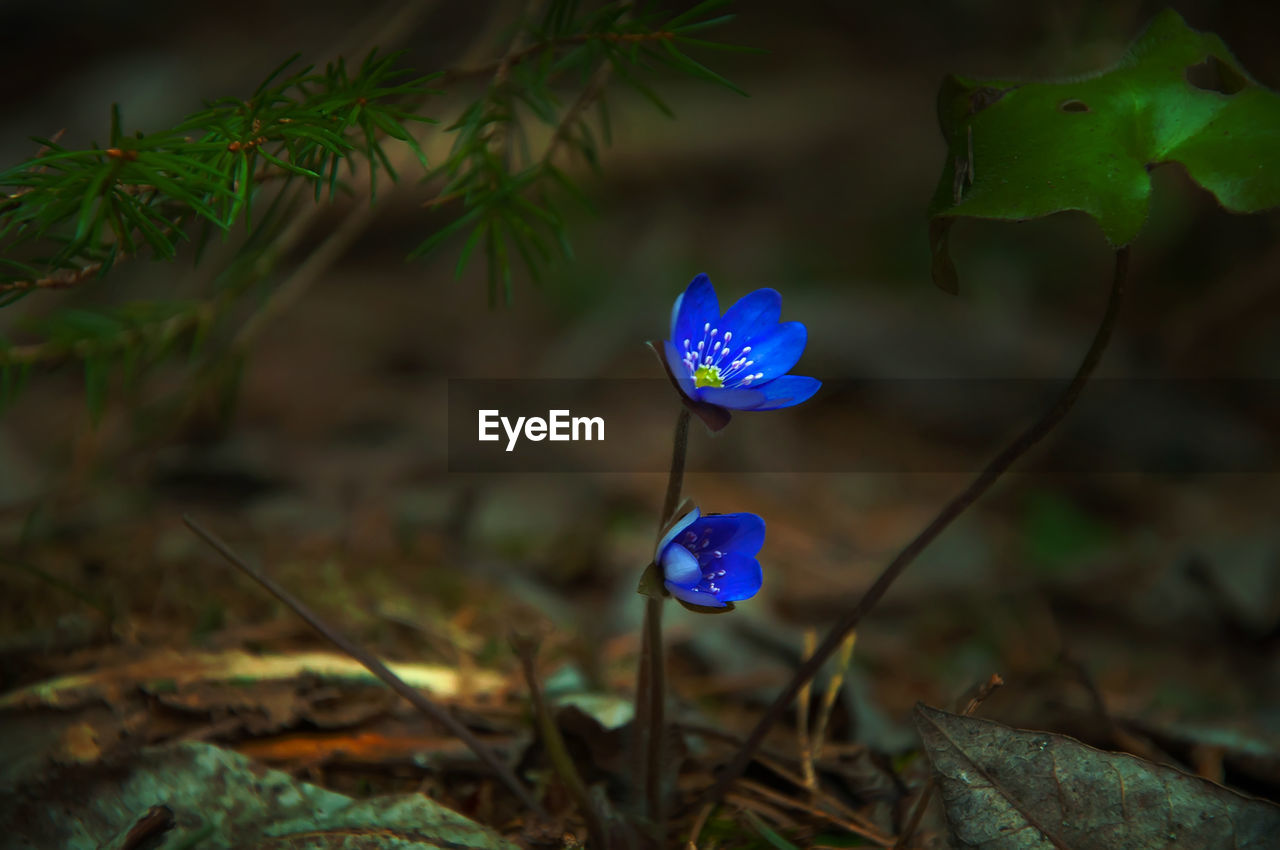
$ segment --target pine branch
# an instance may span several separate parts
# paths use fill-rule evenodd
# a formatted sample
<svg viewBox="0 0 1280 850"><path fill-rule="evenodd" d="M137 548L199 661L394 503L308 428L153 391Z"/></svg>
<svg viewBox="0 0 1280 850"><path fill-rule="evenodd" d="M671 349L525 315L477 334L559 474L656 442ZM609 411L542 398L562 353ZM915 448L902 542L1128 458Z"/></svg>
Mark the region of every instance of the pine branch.
<svg viewBox="0 0 1280 850"><path fill-rule="evenodd" d="M341 174L365 165L369 198L376 198L379 171L395 182L413 158L436 183L436 193L423 207L440 210L458 204L451 221L429 236L410 256L428 253L456 233L466 237L455 268L459 274L477 252L485 256L491 301L510 300L516 259L536 283L556 253L571 257L566 220L552 201L553 191L587 203L585 195L555 161L567 149L596 168L600 159L597 138L610 141L605 96L612 79L636 89L669 112L641 78L660 62L695 76L726 82L679 52L681 46L717 46L687 36L725 18L704 18L717 0L668 19L625 2L607 2L586 10L571 0L548 0L545 10L527 11L502 58L427 77L394 67L397 54L370 52L359 67L336 60L320 70L287 59L247 97L215 100L166 131L126 135L115 107L106 143L79 150L63 146L59 137L41 140L34 158L0 173L0 257L0 310L34 293L74 289L108 275L118 264L147 256L173 260L181 243L195 237L197 261L210 234L227 235L242 224L249 235L215 296L169 312L140 304L134 313L69 311L32 326L45 340L16 346L0 337L0 408L13 398L15 369L85 360L87 386L100 398L110 368L123 364L127 374L160 360L188 333L197 341L229 315L256 282L266 278L321 207L296 210L294 203L304 189L316 200L356 191ZM277 315L288 309L367 226L373 212L361 207L290 275L222 345L242 355ZM450 153L429 171L417 126L430 121L418 113L435 86L483 76L490 78L483 91L445 131L455 137ZM536 121L552 130L541 150L531 150L526 126ZM393 38L427 6L410 2L395 19ZM261 223L262 187L273 182L281 184ZM574 77L576 92L563 104L560 82ZM276 208L288 208L289 226L277 231ZM594 132L587 110L600 105L600 132ZM374 42L383 41L394 20L388 18ZM202 370L186 391L199 392ZM407 155L388 155L393 142Z"/></svg>

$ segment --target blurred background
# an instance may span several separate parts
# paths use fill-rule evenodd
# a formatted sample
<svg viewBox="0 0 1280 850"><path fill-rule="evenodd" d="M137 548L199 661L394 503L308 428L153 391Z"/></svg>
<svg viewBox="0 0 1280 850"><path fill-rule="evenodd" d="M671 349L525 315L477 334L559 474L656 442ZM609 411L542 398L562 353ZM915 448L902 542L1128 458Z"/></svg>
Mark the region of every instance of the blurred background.
<svg viewBox="0 0 1280 850"><path fill-rule="evenodd" d="M518 274L511 304L491 310L478 263L455 280L458 239L421 261L404 256L448 216L422 209L427 191L412 178L379 195L375 215L352 245L257 338L229 415L163 420L147 404L190 390L163 370L132 401L114 394L101 424L91 427L76 366L41 374L0 421L0 680L5 689L164 647L300 648L318 643L288 611L224 569L179 522L183 511L198 515L324 613L393 659L456 658L511 671L505 628L514 622L543 624L549 669L575 669L589 690L624 695L630 686L641 603L632 590L648 559L666 477L660 473L481 475L448 472L447 380L459 378L649 378L660 374L643 341L664 335L672 300L698 271L711 274L723 306L763 285L783 292L783 318L807 323L810 343L797 371L833 382L1069 378L1089 343L1106 301L1112 258L1095 224L1075 213L1027 223L960 222L952 237L962 290L954 297L932 286L925 210L946 156L933 105L942 75L1055 78L1107 69L1161 5L1147 2L747 3L732 3L736 19L706 36L766 50L763 55L695 53L751 96L671 73L653 83L677 114L671 121L629 90L612 90L613 138L598 173L573 163L596 213L569 208L575 259L555 265L536 288ZM1280 216L1229 216L1175 166L1156 169L1152 216L1136 244L1122 319L1099 373L1122 399L1131 379L1177 379L1122 409L1090 404L929 549L862 627L834 734L890 753L914 746L906 713L918 699L944 706L995 671L1008 683L982 709L994 718L1120 747L1112 717L1130 720L1156 746L1262 794L1280 790L1280 581L1275 380L1280 368ZM768 521L764 591L728 618L669 613L674 691L685 709L742 729L800 658L803 629L830 620L1036 410L1036 405L972 409L955 393L912 393L912 407L815 401L813 410L738 417L722 439L695 426L690 457L740 457L740 472L691 473L685 492L710 511L756 511ZM127 129L162 128L213 97L249 92L284 57L359 56L381 36L419 71L483 65L506 50L502 34L519 9L505 4L252 2L104 4L68 1L0 7L6 54L0 89L0 161L14 164L35 152L30 138L65 130L64 145L105 138L110 103L119 102ZM0 329L20 339L20 320L62 307L197 293L231 257L226 246L201 262L132 263L76 291L34 295L0 314ZM1194 29L1217 32L1261 84L1280 88L1280 5L1209 1L1173 3ZM889 446L907 460L871 471L793 472L778 457L799 447L813 457L859 445ZM282 282L354 209L341 201L316 221L273 283ZM468 89L427 104L447 124ZM648 411L662 442L678 408Z"/></svg>

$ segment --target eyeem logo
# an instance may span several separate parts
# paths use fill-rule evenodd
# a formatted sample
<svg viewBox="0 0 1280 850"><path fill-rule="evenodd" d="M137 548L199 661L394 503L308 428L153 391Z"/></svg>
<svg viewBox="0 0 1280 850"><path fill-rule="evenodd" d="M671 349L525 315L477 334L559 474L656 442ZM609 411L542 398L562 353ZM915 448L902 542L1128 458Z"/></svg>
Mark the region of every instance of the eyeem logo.
<svg viewBox="0 0 1280 850"><path fill-rule="evenodd" d="M604 441L604 417L572 417L568 409L553 409L548 412L548 418L536 417L517 417L514 423L495 409L480 409L478 413L478 441L499 441L501 437L498 431L500 426L507 436L506 452L512 452L521 435L526 439L537 442L546 439L553 441Z"/></svg>

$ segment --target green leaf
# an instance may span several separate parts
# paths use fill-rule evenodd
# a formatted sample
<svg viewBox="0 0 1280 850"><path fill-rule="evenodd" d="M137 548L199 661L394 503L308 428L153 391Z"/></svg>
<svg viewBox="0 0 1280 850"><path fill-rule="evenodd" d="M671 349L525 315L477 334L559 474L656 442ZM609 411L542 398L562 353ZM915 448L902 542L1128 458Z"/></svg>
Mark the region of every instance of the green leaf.
<svg viewBox="0 0 1280 850"><path fill-rule="evenodd" d="M1057 82L1027 82L947 77L939 93L937 114L950 150L930 208L935 280L946 289L955 276L946 247L950 221L958 216L1020 221L1068 210L1080 210L1095 218L1109 244L1120 247L1136 239L1148 215L1151 191L1149 166L1175 162L1231 212L1249 213L1280 206L1280 94L1253 81L1217 36L1192 30L1175 11L1167 10L1157 15L1115 68L1096 76Z"/></svg>

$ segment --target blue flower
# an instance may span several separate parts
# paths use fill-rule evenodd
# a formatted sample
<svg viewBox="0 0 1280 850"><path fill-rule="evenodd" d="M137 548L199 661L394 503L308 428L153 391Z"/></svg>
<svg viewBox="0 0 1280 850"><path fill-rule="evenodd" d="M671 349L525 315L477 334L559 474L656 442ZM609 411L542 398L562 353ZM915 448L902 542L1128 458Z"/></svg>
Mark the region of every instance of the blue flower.
<svg viewBox="0 0 1280 850"><path fill-rule="evenodd" d="M765 525L761 517L750 513L715 514L703 517L696 507L671 527L658 543L654 562L661 568L666 589L679 600L695 606L724 608L728 602L746 599L756 595L762 584L762 569L755 557L764 541Z"/></svg>
<svg viewBox="0 0 1280 850"><path fill-rule="evenodd" d="M780 322L781 296L776 290L765 288L747 294L721 316L716 295L708 276L700 273L677 299L672 312L670 339L663 344L666 364L683 394L690 400L723 408L742 410L770 410L796 405L812 397L822 384L816 378L785 374L798 362L807 341L807 330L801 322Z"/></svg>

